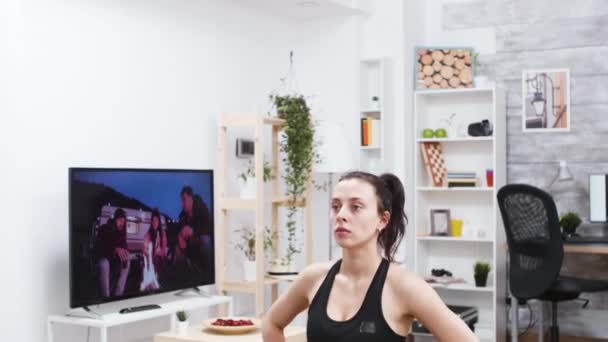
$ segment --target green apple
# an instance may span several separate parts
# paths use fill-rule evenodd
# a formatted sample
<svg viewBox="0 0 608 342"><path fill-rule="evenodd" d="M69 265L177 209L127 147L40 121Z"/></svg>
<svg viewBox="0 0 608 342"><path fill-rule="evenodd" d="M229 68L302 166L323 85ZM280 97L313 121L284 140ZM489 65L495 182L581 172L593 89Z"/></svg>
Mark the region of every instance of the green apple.
<svg viewBox="0 0 608 342"><path fill-rule="evenodd" d="M443 138L447 137L447 133L445 129L443 128L438 128L440 129L436 129L434 133L437 138Z"/></svg>
<svg viewBox="0 0 608 342"><path fill-rule="evenodd" d="M422 134L423 138L432 138L434 135L434 133L432 129L427 128L423 130Z"/></svg>

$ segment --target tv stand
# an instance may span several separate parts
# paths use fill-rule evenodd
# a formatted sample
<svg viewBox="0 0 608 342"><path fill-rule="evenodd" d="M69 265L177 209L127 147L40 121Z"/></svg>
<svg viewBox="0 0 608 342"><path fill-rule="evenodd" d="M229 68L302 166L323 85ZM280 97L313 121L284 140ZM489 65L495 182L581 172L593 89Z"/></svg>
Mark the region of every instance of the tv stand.
<svg viewBox="0 0 608 342"><path fill-rule="evenodd" d="M189 293L194 292L196 296L199 296L205 298L210 298L211 296L207 291L199 289L198 287L194 287L186 289L179 291L174 294L179 297L187 297Z"/></svg>
<svg viewBox="0 0 608 342"><path fill-rule="evenodd" d="M76 317L94 319L103 319L103 315L91 309L87 306L83 306L82 308L77 308L66 313L66 316L72 317Z"/></svg>
<svg viewBox="0 0 608 342"><path fill-rule="evenodd" d="M118 312L114 312L106 314L99 314L87 307L76 309L64 315L52 315L47 318L47 342L54 342L53 327L57 324L91 327L99 329L99 342L108 342L107 332L110 327L161 317L168 317L170 322L171 330L175 330L176 322L176 312L183 310L189 311L198 310L218 305L226 305L227 309L228 315L233 315L233 298L228 296L214 296L208 295L208 297L198 296L194 296L169 302L164 302L160 308L124 314ZM74 314L80 311L79 315ZM83 310L87 315L83 314Z"/></svg>

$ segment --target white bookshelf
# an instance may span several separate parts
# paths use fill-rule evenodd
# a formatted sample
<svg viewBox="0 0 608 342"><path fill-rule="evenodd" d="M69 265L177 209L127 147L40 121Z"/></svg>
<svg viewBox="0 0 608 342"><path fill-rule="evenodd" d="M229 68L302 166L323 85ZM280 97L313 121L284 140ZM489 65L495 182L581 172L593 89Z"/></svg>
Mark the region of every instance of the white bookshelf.
<svg viewBox="0 0 608 342"><path fill-rule="evenodd" d="M484 341L503 341L506 337L506 274L505 237L496 200L496 192L506 181L506 134L505 96L502 90L496 88L468 89L428 90L415 91L414 104L414 130L415 134L414 169L415 186L413 227L415 236L414 243L414 270L422 276L429 276L433 268L448 269L454 276L465 280L464 284L432 285L447 304L476 306L479 311L479 322L476 326L476 334ZM447 171L456 172L473 171L477 174L476 187L462 188L434 187L427 174L420 147L423 142L440 142ZM451 219L463 219L462 236L430 236L430 209L449 209ZM469 137L466 129L469 124L487 119L493 124L494 131L491 137ZM492 270L489 275L487 286L480 288L475 286L473 268L476 261L490 262ZM449 132L446 138L422 138L422 131L426 128L434 129L444 128ZM492 169L494 174L494 186L487 186L485 169ZM451 130L446 121L452 113L456 114L452 120Z"/></svg>
<svg viewBox="0 0 608 342"><path fill-rule="evenodd" d="M359 169L374 173L380 173L391 169L391 164L390 162L392 154L391 141L391 130L393 118L391 84L391 72L390 61L388 58L362 59L359 64L359 94L357 124L359 155ZM367 118L379 120L379 127L372 136L372 144L368 146L363 146L361 139L361 119ZM371 101L374 96L379 97L377 102Z"/></svg>

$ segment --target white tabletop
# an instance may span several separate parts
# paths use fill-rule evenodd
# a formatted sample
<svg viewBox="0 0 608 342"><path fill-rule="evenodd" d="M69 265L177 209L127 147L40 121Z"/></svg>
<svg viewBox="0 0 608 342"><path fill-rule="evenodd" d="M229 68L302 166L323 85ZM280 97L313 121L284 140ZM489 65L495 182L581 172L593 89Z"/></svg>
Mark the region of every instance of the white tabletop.
<svg viewBox="0 0 608 342"><path fill-rule="evenodd" d="M108 327L155 318L172 314L180 310L190 310L202 307L220 304L227 304L232 302L232 297L226 296L212 296L208 297L192 297L159 304L162 308L123 314L116 312L101 315L99 318L88 318L63 315L53 315L48 317L48 321L52 323L61 323L102 328L103 327Z"/></svg>

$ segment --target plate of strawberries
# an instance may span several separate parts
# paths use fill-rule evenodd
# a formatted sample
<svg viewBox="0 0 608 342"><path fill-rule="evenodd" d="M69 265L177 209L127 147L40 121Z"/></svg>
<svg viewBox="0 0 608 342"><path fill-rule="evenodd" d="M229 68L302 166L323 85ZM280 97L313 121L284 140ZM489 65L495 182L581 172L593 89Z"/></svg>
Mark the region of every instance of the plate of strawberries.
<svg viewBox="0 0 608 342"><path fill-rule="evenodd" d="M229 318L216 318L205 320L202 325L207 329L217 333L226 334L242 334L250 332L256 330L260 327L261 323L259 319L247 317L233 317Z"/></svg>

